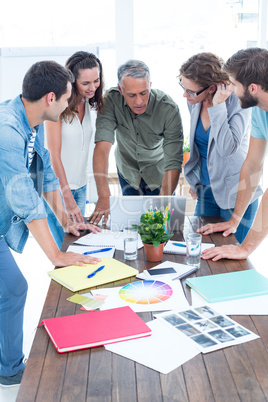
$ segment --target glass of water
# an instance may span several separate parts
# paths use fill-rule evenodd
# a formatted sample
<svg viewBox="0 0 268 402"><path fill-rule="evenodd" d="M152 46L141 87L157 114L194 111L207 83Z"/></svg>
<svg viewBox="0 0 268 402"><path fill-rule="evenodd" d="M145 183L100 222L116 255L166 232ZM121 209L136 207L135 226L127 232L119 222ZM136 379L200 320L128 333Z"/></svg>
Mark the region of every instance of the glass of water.
<svg viewBox="0 0 268 402"><path fill-rule="evenodd" d="M201 247L202 234L193 233L188 235L186 239L186 256L187 258L186 263L197 268L200 268Z"/></svg>
<svg viewBox="0 0 268 402"><path fill-rule="evenodd" d="M125 227L123 231L124 235L124 259L129 260L133 260L137 259L138 241L138 232L131 227Z"/></svg>

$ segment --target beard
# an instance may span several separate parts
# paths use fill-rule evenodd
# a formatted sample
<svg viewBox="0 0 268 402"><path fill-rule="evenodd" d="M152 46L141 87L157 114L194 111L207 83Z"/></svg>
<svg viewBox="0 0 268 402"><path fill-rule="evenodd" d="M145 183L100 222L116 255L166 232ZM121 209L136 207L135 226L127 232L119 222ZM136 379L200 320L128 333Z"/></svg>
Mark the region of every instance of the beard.
<svg viewBox="0 0 268 402"><path fill-rule="evenodd" d="M244 109L252 107L257 106L258 102L258 99L253 96L249 93L248 89L246 89L243 96L239 98L242 110L243 109Z"/></svg>

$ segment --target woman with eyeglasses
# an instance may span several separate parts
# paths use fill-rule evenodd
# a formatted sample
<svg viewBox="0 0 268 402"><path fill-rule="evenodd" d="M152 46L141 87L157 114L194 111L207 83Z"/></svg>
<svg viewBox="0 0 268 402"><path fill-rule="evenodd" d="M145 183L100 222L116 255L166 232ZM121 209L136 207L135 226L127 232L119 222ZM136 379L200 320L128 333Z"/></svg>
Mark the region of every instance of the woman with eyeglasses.
<svg viewBox="0 0 268 402"><path fill-rule="evenodd" d="M195 216L221 216L224 220L228 221L232 215L236 200L241 167L247 155L249 136L249 127L251 115L251 109L241 109L239 99L233 94L228 75L222 70L223 60L211 53L200 53L191 57L181 66L179 75L180 85L184 92L183 96L187 99L191 119L190 130L190 157L184 168L184 175L190 186L190 194L197 202L195 212ZM237 240L241 243L244 239L253 222L258 205L258 198L262 191L258 188L235 234Z"/></svg>

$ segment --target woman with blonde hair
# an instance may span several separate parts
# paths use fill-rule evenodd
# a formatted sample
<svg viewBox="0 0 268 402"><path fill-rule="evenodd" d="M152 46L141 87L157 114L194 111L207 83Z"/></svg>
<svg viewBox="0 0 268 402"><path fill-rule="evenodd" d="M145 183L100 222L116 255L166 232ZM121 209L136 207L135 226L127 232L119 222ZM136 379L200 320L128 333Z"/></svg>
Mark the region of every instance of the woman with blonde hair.
<svg viewBox="0 0 268 402"><path fill-rule="evenodd" d="M220 216L227 221L232 215L236 200L241 167L247 155L249 138L249 128L251 113L250 109L242 109L238 98L234 95L226 73L222 70L223 60L211 53L200 53L191 57L181 66L179 76L179 83L184 91L183 95L187 100L191 118L190 131L190 157L184 168L184 175L190 186L190 195L197 200L195 215L200 216ZM235 234L237 239L241 244L253 222L258 205L258 196L262 193L258 188Z"/></svg>
<svg viewBox="0 0 268 402"><path fill-rule="evenodd" d="M45 126L47 145L51 155L51 163L56 175L59 179L61 192L67 214L73 221L84 222L83 216L85 215L87 175L90 148L94 147L94 138L95 124L94 111L101 112L103 108L103 81L102 66L100 61L94 54L83 51L78 51L67 60L65 67L73 74L74 78L72 92L67 109L61 115L59 122L46 122ZM47 204L48 223L55 240L60 248L64 237L64 233L55 216Z"/></svg>

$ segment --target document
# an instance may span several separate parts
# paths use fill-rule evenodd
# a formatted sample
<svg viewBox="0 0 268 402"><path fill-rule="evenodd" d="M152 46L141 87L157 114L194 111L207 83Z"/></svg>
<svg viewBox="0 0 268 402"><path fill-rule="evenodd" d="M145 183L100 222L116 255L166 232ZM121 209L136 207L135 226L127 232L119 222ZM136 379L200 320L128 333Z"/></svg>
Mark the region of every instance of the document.
<svg viewBox="0 0 268 402"><path fill-rule="evenodd" d="M102 251L100 250L105 250L108 248L102 248L98 246L92 247L94 246L78 245L70 245L67 250L68 252L72 252L82 254L86 253L88 255L97 258L111 257L112 258L114 257L115 249L115 247L108 247L110 248L106 251ZM94 253L91 254L92 251L94 251ZM95 252L96 251L98 251L99 249L99 252Z"/></svg>
<svg viewBox="0 0 268 402"><path fill-rule="evenodd" d="M152 331L150 337L131 340L109 345L105 345L105 349L137 362L138 363L164 374L168 373L180 366L200 353L198 349L187 339L178 332L176 333L169 328L159 320L153 320L146 323Z"/></svg>
<svg viewBox="0 0 268 402"><path fill-rule="evenodd" d="M95 233L97 234L91 233L89 234L76 240L74 243L75 244L91 246L108 247L114 247L119 250L124 250L124 236L123 232L119 231L115 231L107 230L106 229L101 232ZM139 233L138 235L138 248L142 248L143 246Z"/></svg>
<svg viewBox="0 0 268 402"><path fill-rule="evenodd" d="M145 270L137 275L135 276L139 279L156 279L165 281L166 279L171 280L181 279L195 272L196 272L197 268L184 264L177 263L169 261L165 261L148 270Z"/></svg>
<svg viewBox="0 0 268 402"><path fill-rule="evenodd" d="M211 308L216 309L220 313L227 315L268 315L268 295L264 295L262 296L258 296L254 297L231 300L220 302L210 303ZM205 304L207 301L192 289L191 288L192 306L197 307Z"/></svg>
<svg viewBox="0 0 268 402"><path fill-rule="evenodd" d="M92 295L99 298L101 294L107 296L104 303L99 309L108 309L123 306L128 306L136 312L155 311L161 311L177 309L179 305L182 308L188 308L189 304L186 298L180 281L163 282L156 280L146 280L144 281L132 282L122 287L109 288L95 289L91 290Z"/></svg>

